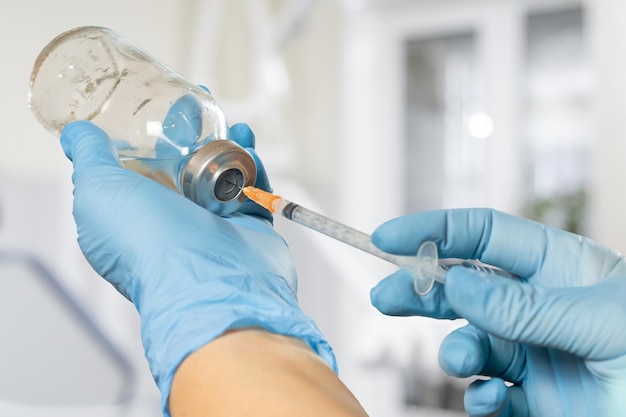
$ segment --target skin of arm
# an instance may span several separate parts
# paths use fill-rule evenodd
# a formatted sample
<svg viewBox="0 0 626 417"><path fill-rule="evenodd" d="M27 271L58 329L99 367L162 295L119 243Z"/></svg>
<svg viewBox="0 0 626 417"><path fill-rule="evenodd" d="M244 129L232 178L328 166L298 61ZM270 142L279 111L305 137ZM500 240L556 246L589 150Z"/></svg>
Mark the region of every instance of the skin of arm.
<svg viewBox="0 0 626 417"><path fill-rule="evenodd" d="M169 404L172 417L191 417L224 416L289 417L298 416L367 417L366 413L353 395L330 368L311 349L298 339L272 333L259 329L243 329L228 332L189 355L181 364L175 374L170 395Z"/></svg>

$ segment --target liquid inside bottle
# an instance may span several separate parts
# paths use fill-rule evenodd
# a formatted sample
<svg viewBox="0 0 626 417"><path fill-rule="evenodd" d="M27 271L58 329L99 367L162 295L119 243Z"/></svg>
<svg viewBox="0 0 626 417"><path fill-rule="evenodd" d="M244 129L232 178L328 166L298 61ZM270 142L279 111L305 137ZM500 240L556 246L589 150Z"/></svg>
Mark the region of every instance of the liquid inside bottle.
<svg viewBox="0 0 626 417"><path fill-rule="evenodd" d="M202 88L190 82L166 65L111 29L99 27L81 27L61 34L43 49L36 61L31 76L29 101L32 112L40 123L58 137L66 124L79 120L90 120L104 130L112 139L123 166L154 179L179 192L207 209L222 214L236 209L246 198L240 192L230 201L215 200L217 195L197 187L213 187L220 182L218 176L230 169L240 170L245 185L253 185L256 175L254 160L243 148L228 139L228 129L225 116L211 94ZM220 152L228 156L215 155L211 152ZM214 142L222 142L216 146L210 145Z"/></svg>

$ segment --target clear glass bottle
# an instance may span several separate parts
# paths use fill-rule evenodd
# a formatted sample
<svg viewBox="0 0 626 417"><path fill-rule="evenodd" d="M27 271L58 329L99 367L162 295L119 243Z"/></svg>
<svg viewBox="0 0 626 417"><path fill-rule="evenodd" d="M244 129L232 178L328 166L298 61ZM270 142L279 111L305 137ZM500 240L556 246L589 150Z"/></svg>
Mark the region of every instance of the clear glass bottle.
<svg viewBox="0 0 626 417"><path fill-rule="evenodd" d="M184 77L113 30L102 27L80 27L59 35L44 48L36 60L30 79L29 104L36 119L48 130L58 137L66 124L79 120L90 120L105 130L114 142L122 165L165 184L200 205L217 214L224 215L236 210L245 199L240 187L254 184L256 177L256 165L250 154L236 143L228 139L228 128L224 114L210 93L202 88L187 81Z"/></svg>

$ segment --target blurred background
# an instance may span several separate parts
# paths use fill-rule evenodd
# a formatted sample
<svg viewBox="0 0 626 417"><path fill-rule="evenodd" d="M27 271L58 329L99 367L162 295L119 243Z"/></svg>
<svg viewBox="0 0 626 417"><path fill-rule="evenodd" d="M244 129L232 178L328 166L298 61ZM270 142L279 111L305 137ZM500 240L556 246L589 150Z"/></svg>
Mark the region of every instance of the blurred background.
<svg viewBox="0 0 626 417"><path fill-rule="evenodd" d="M1 71L0 118L4 131L0 146L0 416L159 416L159 396L144 360L135 308L90 269L78 248L72 215L71 168L55 138L38 125L27 107L29 74L39 51L59 33L78 26L99 25L115 29L198 84L209 86L231 123L247 122L257 134L257 151L264 160L276 193L369 233L388 218L426 209L487 206L538 220L594 238L621 251L626 251L625 193L626 119L626 3L614 0L184 0L169 2L146 0L111 0L104 2L69 0L25 0L15 3L0 1ZM369 305L369 289L395 268L277 218L276 226L292 248L300 276L299 296L303 309L315 318L337 352L341 377L372 417L462 416L463 390L470 381L448 378L437 366L437 349L444 335L464 323L412 318L384 318Z"/></svg>

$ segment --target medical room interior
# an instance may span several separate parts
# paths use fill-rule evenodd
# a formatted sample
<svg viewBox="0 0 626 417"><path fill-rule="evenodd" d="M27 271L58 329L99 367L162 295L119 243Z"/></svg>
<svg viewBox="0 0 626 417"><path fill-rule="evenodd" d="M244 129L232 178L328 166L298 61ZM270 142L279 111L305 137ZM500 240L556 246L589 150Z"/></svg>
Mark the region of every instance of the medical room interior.
<svg viewBox="0 0 626 417"><path fill-rule="evenodd" d="M0 5L3 63L0 103L3 130L0 153L0 416L22 417L39 416L144 417L161 415L159 396L141 347L138 315L133 305L93 271L78 248L72 210L72 168L56 137L39 125L28 107L29 78L34 61L42 48L58 34L79 26L95 25L113 28L197 84L208 86L230 123L247 122L256 133L257 147L276 193L367 233L388 219L418 211L462 207L491 207L576 232L626 253L626 192L626 139L626 1L608 0L185 0L170 1L138 0L24 0ZM370 305L369 290L397 267L278 217L274 224L291 249L299 275L299 299L302 309L314 319L335 350L340 377L372 417L463 416L463 390L472 380L448 377L438 366L437 353L442 338L464 322L383 316Z"/></svg>

